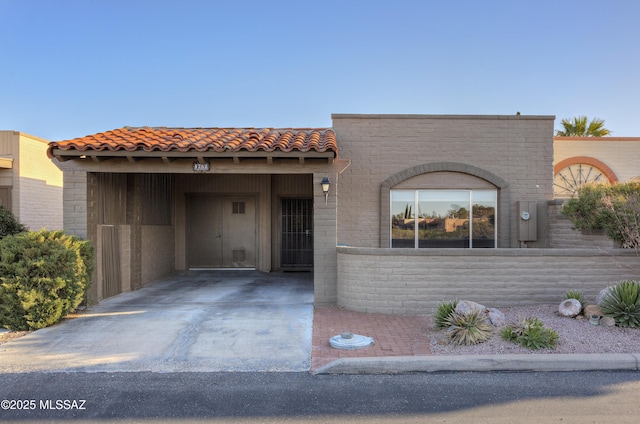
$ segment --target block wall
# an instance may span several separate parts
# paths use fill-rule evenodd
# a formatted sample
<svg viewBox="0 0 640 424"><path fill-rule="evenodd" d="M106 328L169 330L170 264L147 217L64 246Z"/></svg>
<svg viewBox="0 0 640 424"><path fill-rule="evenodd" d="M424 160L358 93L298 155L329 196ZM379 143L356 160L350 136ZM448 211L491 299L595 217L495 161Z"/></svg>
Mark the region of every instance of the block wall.
<svg viewBox="0 0 640 424"><path fill-rule="evenodd" d="M545 303L559 303L567 290L578 289L593 301L600 290L622 279L637 279L640 268L637 257L631 250L613 249L606 252L584 249L452 249L448 251L429 249L375 249L338 247L338 305L351 310L373 313L396 314L432 314L439 302L456 299L472 300L488 307L504 307Z"/></svg>
<svg viewBox="0 0 640 424"><path fill-rule="evenodd" d="M44 228L51 230L63 228L63 174L47 156L46 151L48 146L47 141L20 133L19 138L19 159L14 164L19 177L19 196L18 219L32 230L38 230Z"/></svg>
<svg viewBox="0 0 640 424"><path fill-rule="evenodd" d="M516 232L516 202L520 200L549 200L553 198L553 116L457 116L435 115L333 115L333 127L336 132L340 149L339 156L350 161L349 167L339 175L338 243L362 247L381 247L380 237L383 225L390 225L381 219L381 200L381 185L387 178L414 167L442 162L450 162L485 171L507 182L510 193L506 227L498 237L506 239L507 247L517 247Z"/></svg>

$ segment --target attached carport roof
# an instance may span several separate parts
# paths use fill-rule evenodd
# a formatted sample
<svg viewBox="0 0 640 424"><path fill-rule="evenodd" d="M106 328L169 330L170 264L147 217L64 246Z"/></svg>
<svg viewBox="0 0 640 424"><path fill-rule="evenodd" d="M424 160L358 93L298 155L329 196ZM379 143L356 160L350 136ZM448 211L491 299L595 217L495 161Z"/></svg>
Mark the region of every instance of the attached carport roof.
<svg viewBox="0 0 640 424"><path fill-rule="evenodd" d="M115 157L124 157L136 160L156 157L169 159L190 158L232 158L236 160L241 157L289 158L311 159L315 158L332 160L337 157L338 148L334 131L329 128L285 128L281 129L263 128L180 128L158 127L125 127L120 129L99 133L69 140L57 141L49 143L48 156L62 161L79 158L92 158L97 161Z"/></svg>

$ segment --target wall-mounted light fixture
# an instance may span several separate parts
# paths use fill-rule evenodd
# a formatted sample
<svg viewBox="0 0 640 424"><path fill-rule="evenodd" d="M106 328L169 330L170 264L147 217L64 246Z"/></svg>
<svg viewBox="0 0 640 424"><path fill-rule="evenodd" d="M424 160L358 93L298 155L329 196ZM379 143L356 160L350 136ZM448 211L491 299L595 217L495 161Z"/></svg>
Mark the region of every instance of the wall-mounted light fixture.
<svg viewBox="0 0 640 424"><path fill-rule="evenodd" d="M321 182L322 191L324 195L325 199L325 205L327 205L327 202L329 190L331 183L328 177L325 176Z"/></svg>

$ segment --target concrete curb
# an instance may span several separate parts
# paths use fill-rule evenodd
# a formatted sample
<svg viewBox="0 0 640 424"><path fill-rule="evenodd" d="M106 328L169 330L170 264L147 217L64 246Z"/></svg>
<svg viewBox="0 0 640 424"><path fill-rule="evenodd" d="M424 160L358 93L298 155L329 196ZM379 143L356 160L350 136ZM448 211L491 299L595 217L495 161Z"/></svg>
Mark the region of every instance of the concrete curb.
<svg viewBox="0 0 640 424"><path fill-rule="evenodd" d="M346 358L338 359L311 372L315 375L322 374L397 374L421 372L480 372L503 371L538 371L542 372L561 371L627 370L640 371L640 353L633 354L537 354L483 355L434 356L367 357L359 358Z"/></svg>

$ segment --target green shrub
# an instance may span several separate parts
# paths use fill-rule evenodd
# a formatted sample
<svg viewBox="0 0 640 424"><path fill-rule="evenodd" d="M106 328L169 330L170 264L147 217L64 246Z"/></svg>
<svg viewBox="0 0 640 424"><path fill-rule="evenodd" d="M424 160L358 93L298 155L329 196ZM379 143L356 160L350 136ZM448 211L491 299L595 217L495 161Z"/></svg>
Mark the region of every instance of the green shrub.
<svg viewBox="0 0 640 424"><path fill-rule="evenodd" d="M518 321L518 322L510 324L502 329L500 333L502 338L525 347L533 350L542 349L553 349L557 345L558 335L555 331L545 327L539 319L534 317L530 317Z"/></svg>
<svg viewBox="0 0 640 424"><path fill-rule="evenodd" d="M1 239L9 235L12 235L27 231L26 227L20 223L18 221L12 213L12 212L5 208L0 205L0 239Z"/></svg>
<svg viewBox="0 0 640 424"><path fill-rule="evenodd" d="M574 299L579 301L583 309L586 304L586 300L584 297L583 293L579 290L570 290L565 293L565 297L561 300L572 299Z"/></svg>
<svg viewBox="0 0 640 424"><path fill-rule="evenodd" d="M562 213L570 219L577 230L603 230L608 237L620 243L623 248L640 249L640 180L635 179L630 181L613 185L599 184L588 184L581 187L577 192L577 196L569 200L562 209Z"/></svg>
<svg viewBox="0 0 640 424"><path fill-rule="evenodd" d="M0 239L0 326L13 330L33 330L45 327L57 322L70 312L79 306L86 295L86 290L92 277L94 256L93 249L89 243L59 231L42 231L22 233Z"/></svg>
<svg viewBox="0 0 640 424"><path fill-rule="evenodd" d="M439 303L436 307L436 311L434 315L434 323L436 328L441 329L448 327L447 321L451 314L454 313L456 307L458 303L458 300L453 300L451 301L444 301Z"/></svg>
<svg viewBox="0 0 640 424"><path fill-rule="evenodd" d="M625 280L610 288L608 293L603 298L599 306L603 314L613 318L618 326L625 327L640 328L640 282Z"/></svg>
<svg viewBox="0 0 640 424"><path fill-rule="evenodd" d="M446 321L446 325L448 326L447 335L453 344L462 345L471 345L480 343L489 339L493 333L493 327L481 311L476 310L468 314L462 314L454 312L450 315Z"/></svg>

